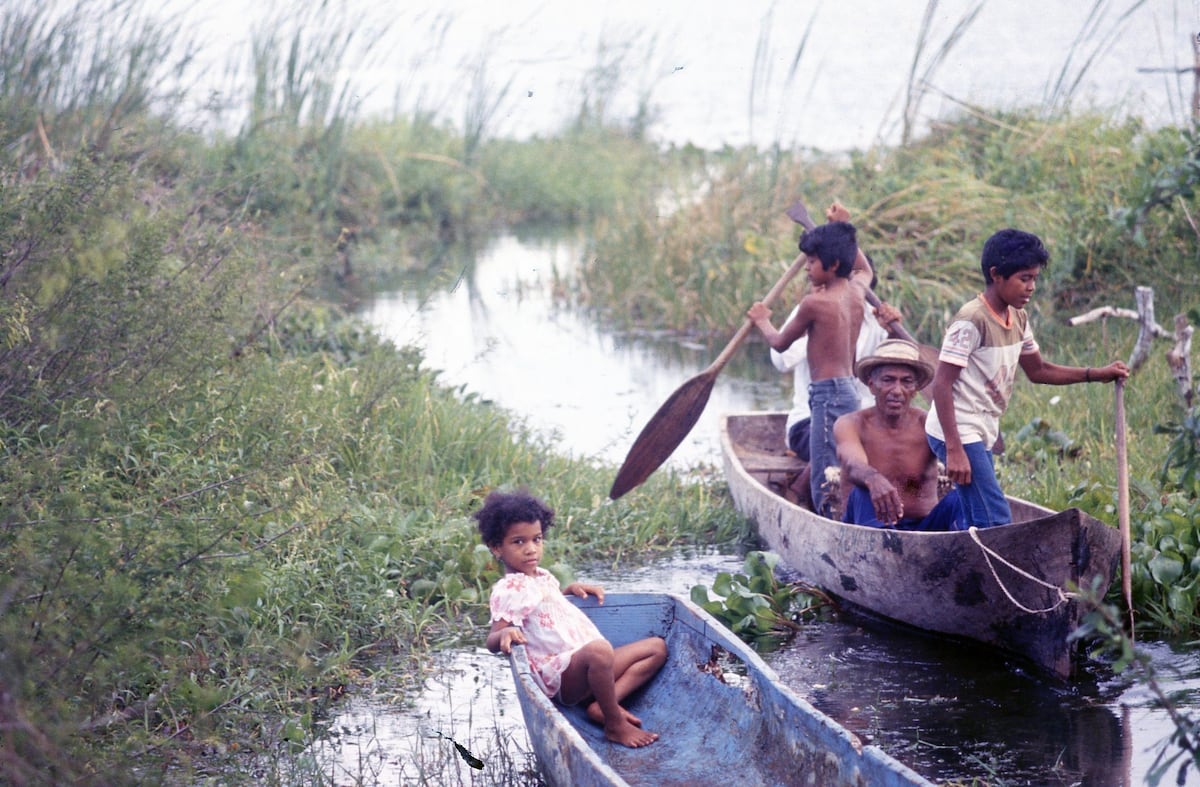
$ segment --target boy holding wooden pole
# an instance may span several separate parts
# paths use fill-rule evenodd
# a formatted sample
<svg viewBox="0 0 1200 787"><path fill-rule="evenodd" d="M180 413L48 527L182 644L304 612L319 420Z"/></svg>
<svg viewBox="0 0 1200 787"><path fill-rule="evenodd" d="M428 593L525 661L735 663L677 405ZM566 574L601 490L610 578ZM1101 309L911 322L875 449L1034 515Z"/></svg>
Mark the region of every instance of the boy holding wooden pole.
<svg viewBox="0 0 1200 787"><path fill-rule="evenodd" d="M964 526L989 527L1012 522L1010 506L996 478L991 449L999 433L999 422L1011 396L1018 366L1032 382L1055 385L1123 380L1130 374L1127 365L1119 360L1099 368L1062 366L1044 360L1035 341L1025 308L1050 257L1040 239L1031 233L1009 228L994 233L984 245L980 264L986 288L980 295L963 306L947 328L931 387L933 401L925 425L929 446L946 467L948 477L958 488Z"/></svg>

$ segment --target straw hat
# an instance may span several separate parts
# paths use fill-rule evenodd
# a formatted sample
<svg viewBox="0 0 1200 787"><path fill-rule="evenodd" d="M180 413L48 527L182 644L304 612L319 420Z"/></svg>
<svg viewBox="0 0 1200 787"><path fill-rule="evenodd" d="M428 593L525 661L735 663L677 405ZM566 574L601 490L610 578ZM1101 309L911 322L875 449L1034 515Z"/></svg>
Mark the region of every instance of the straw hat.
<svg viewBox="0 0 1200 787"><path fill-rule="evenodd" d="M918 389L925 388L933 376L933 368L929 363L922 359L917 345L907 340L891 338L879 343L873 355L862 358L856 363L855 370L856 375L864 384L868 384L871 373L878 367L886 365L902 365L910 368L916 373Z"/></svg>

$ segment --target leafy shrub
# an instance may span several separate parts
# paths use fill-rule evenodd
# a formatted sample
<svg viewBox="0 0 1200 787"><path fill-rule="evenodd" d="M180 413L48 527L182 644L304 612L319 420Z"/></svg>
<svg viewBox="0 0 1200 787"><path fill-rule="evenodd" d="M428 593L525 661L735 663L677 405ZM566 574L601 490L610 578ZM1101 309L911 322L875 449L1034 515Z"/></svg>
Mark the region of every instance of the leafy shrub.
<svg viewBox="0 0 1200 787"><path fill-rule="evenodd" d="M1173 436L1160 475L1160 480L1164 486L1173 485L1191 498L1200 500L1200 412L1193 407L1179 423L1167 423L1157 427L1155 432Z"/></svg>

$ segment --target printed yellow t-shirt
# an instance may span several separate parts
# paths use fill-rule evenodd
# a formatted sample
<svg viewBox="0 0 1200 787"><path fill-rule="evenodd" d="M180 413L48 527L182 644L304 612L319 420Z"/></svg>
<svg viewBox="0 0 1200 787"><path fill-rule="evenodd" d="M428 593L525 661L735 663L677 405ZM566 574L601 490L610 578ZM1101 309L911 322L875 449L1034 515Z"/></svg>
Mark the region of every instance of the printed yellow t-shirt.
<svg viewBox="0 0 1200 787"><path fill-rule="evenodd" d="M1026 310L1008 307L1004 320L992 310L980 295L963 306L949 325L940 350L939 361L961 367L962 371L954 385L953 398L958 429L962 443L982 442L990 449L998 437L1000 417L1006 408L1012 392L1020 356L1037 352L1040 348L1033 336ZM943 441L945 437L935 406L931 405L926 422L926 433Z"/></svg>

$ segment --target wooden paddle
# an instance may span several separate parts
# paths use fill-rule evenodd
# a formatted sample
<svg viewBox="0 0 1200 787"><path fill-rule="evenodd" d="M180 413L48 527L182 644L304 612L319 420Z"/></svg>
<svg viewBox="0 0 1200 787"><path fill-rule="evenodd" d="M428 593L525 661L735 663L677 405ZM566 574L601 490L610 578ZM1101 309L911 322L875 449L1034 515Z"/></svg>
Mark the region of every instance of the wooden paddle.
<svg viewBox="0 0 1200 787"><path fill-rule="evenodd" d="M1118 470L1118 509L1119 523L1122 545L1122 586L1129 617L1129 635L1132 642L1134 635L1134 627L1132 593L1129 485L1124 398L1124 380L1119 379L1115 381L1115 436Z"/></svg>
<svg viewBox="0 0 1200 787"><path fill-rule="evenodd" d="M669 457L695 425L706 406L716 378L723 367L753 328L753 322L747 317L742 326L712 364L678 388L659 409L645 426L631 448L611 487L609 494L610 499L615 500L640 484ZM787 285L806 264L806 256L800 253L762 300L767 306L779 296Z"/></svg>

